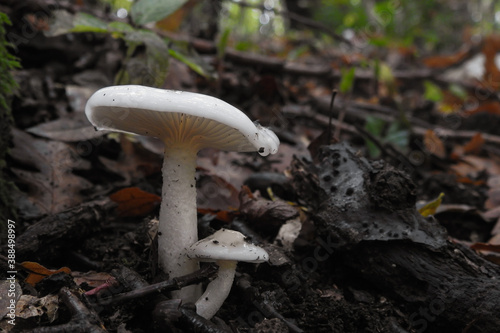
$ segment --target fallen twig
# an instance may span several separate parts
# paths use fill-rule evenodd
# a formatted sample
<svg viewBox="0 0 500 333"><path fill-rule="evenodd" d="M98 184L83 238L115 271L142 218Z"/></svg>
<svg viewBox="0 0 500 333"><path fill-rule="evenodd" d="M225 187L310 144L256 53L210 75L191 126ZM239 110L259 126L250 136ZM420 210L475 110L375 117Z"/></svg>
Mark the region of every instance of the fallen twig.
<svg viewBox="0 0 500 333"><path fill-rule="evenodd" d="M98 300L100 305L105 305L114 304L149 296L167 291L178 290L186 286L199 283L215 275L217 268L215 265L207 265L199 270L187 275L158 283L146 286L127 292L118 294L110 297Z"/></svg>
<svg viewBox="0 0 500 333"><path fill-rule="evenodd" d="M67 287L63 287L59 292L59 296L71 312L72 318L68 323L60 325L47 327L36 328L29 332L38 333L53 333L78 332L101 333L107 332L97 314L92 310L86 307L84 303L72 292Z"/></svg>

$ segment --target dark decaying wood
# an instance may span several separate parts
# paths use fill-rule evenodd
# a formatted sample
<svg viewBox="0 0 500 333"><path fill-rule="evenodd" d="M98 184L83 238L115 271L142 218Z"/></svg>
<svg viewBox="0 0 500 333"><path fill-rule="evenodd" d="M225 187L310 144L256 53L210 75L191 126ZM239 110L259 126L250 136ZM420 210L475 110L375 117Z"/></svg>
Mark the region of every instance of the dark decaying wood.
<svg viewBox="0 0 500 333"><path fill-rule="evenodd" d="M432 218L423 218L415 208L415 186L406 174L382 162L370 162L359 156L344 143L325 147L321 150L317 164L296 159L293 163L293 176L298 195L316 211L312 214L321 242L337 254L331 266L333 270L343 267L352 271L363 281L389 297L399 300L409 315L411 328L417 332L498 332L500 325L500 268L478 256L469 249L451 242L444 228Z"/></svg>
<svg viewBox="0 0 500 333"><path fill-rule="evenodd" d="M89 202L62 212L55 215L47 216L31 226L23 233L18 236L16 242L16 260L20 262L24 260L46 262L51 260L55 260L65 254L68 249L75 249L79 241L83 241L86 237L101 228L101 222L106 221L105 217L111 212L115 205L107 198Z"/></svg>

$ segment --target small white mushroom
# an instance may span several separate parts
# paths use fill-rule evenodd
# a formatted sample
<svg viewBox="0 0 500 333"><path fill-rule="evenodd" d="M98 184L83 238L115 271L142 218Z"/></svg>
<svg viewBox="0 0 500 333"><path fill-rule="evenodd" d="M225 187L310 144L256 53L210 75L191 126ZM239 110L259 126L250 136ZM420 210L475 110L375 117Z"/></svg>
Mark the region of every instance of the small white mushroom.
<svg viewBox="0 0 500 333"><path fill-rule="evenodd" d="M198 267L198 261L186 259L183 251L197 240L197 220L195 174L197 152L203 148L210 147L224 150L244 152L257 151L263 156L276 153L279 145L279 140L272 131L255 124L242 112L224 101L210 96L193 93L159 89L135 85L107 87L95 92L87 102L85 112L90 122L99 130L109 130L132 133L160 138L165 144L165 154L162 171L163 176L162 199L159 218L158 237L158 259L160 267L173 278L194 272ZM198 297L194 287L187 287L173 295L188 302Z"/></svg>
<svg viewBox="0 0 500 333"><path fill-rule="evenodd" d="M209 283L204 293L196 303L196 310L199 315L207 319L212 318L222 305L229 294L234 279L237 263L239 261L254 263L261 263L269 260L269 255L265 250L248 242L245 236L239 232L226 229L221 229L210 236L194 244L187 249L187 256L200 261L211 262L215 262L219 267L218 274L216 278Z"/></svg>

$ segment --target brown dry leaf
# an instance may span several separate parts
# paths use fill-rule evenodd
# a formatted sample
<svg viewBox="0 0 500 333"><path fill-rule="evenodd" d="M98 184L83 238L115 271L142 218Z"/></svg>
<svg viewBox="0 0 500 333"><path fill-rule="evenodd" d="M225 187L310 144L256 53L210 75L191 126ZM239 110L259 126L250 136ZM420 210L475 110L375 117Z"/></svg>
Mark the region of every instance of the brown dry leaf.
<svg viewBox="0 0 500 333"><path fill-rule="evenodd" d="M108 273L91 271L87 272L78 272L74 271L70 274L73 276L75 283L79 286L85 283L90 287L94 288L99 286L107 282L116 279Z"/></svg>
<svg viewBox="0 0 500 333"><path fill-rule="evenodd" d="M35 285L46 277L58 273L63 272L67 274L71 274L71 270L67 267L63 267L57 270L52 270L48 269L41 265L35 262L31 262L27 261L20 264L25 270L29 272L28 276L24 281L32 286L36 286Z"/></svg>
<svg viewBox="0 0 500 333"><path fill-rule="evenodd" d="M299 216L299 210L282 200L270 201L265 199L252 197L254 196L249 196L250 190L244 185L240 194L240 213L245 216L248 222L255 227L268 230L272 232L278 232L279 228L287 221Z"/></svg>
<svg viewBox="0 0 500 333"><path fill-rule="evenodd" d="M454 54L450 55L445 55L431 56L423 59L423 63L428 67L433 68L446 68L459 63L461 61L469 54L470 49L471 48L467 47Z"/></svg>
<svg viewBox="0 0 500 333"><path fill-rule="evenodd" d="M500 245L485 243L478 242L471 245L471 249L473 249L479 251L484 251L495 252L500 253Z"/></svg>
<svg viewBox="0 0 500 333"><path fill-rule="evenodd" d="M16 182L24 192L16 199L16 203L24 217L35 217L46 214L55 214L81 203L84 199L80 191L93 187L92 184L83 178L76 176L71 172L75 169L87 169L89 162L82 159L72 147L62 142L52 141L36 138L20 130L12 129L14 146L10 154L16 166L10 169L17 177Z"/></svg>
<svg viewBox="0 0 500 333"><path fill-rule="evenodd" d="M500 102L496 101L486 101L482 103L481 103L475 107L470 109L466 109L465 116L469 116L473 114L480 113L486 113L496 115L500 115Z"/></svg>
<svg viewBox="0 0 500 333"><path fill-rule="evenodd" d="M471 139L464 147L464 153L469 154L479 154L485 142L485 141L481 133L476 133Z"/></svg>
<svg viewBox="0 0 500 333"><path fill-rule="evenodd" d="M500 265L500 245L498 244L484 243L479 242L471 245L470 248L480 253L482 257L483 257L487 260Z"/></svg>
<svg viewBox="0 0 500 333"><path fill-rule="evenodd" d="M27 295L22 295L18 301L16 305L16 316L20 318L26 319L36 317L40 320L43 315L47 316L50 323L57 319L58 315L59 301L58 295L49 294L44 297L40 298L35 296Z"/></svg>
<svg viewBox="0 0 500 333"><path fill-rule="evenodd" d="M190 13L193 8L198 2L198 0L190 0L181 7L167 17L157 22L156 25L159 29L166 31L175 31L179 30L182 22L184 22L184 18Z"/></svg>
<svg viewBox="0 0 500 333"><path fill-rule="evenodd" d="M222 210L217 210L202 208L198 208L197 210L199 214L210 214L215 216L218 220L223 222L230 223L234 220L235 217L239 215L239 212L235 210L234 211Z"/></svg>
<svg viewBox="0 0 500 333"><path fill-rule="evenodd" d="M497 54L500 50L500 35L490 35L484 38L482 51L485 56L485 65L484 80L486 84L495 90L499 90L497 89L500 88L500 71L496 65L495 60Z"/></svg>
<svg viewBox="0 0 500 333"><path fill-rule="evenodd" d="M235 187L223 178L216 175L208 174L202 174L197 176L197 204L200 209L208 209L217 211L220 210L233 210L238 208L240 204L238 196L239 192Z"/></svg>
<svg viewBox="0 0 500 333"><path fill-rule="evenodd" d="M444 145L442 141L436 134L433 130L429 129L430 130L427 130L424 136L424 144L427 151L432 154L442 159L446 158L446 150Z"/></svg>
<svg viewBox="0 0 500 333"><path fill-rule="evenodd" d="M118 191L110 195L110 199L118 204L117 210L119 215L123 217L129 217L144 216L153 211L157 204L161 202L161 197L157 195L142 190L136 187L130 187Z"/></svg>
<svg viewBox="0 0 500 333"><path fill-rule="evenodd" d="M231 152L219 151L211 149L204 149L198 154L197 164L198 168L203 170L206 174L216 175L222 178L236 188L240 188L248 177L254 173L250 168L244 166L244 164L252 162L253 156L246 154L242 154L235 152Z"/></svg>
<svg viewBox="0 0 500 333"><path fill-rule="evenodd" d="M486 171L490 175L500 175L500 163L493 158L485 158L473 155L466 155L462 157L462 161L456 164L451 166L452 171L456 172L459 176L468 176L474 178L482 171Z"/></svg>

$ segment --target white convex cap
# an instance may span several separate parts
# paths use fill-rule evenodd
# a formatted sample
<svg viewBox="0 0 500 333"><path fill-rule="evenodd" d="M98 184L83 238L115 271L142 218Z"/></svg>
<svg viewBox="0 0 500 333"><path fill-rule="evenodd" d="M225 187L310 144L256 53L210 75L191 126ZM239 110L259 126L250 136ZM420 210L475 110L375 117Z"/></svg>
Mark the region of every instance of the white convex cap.
<svg viewBox="0 0 500 333"><path fill-rule="evenodd" d="M208 148L216 148L222 150L244 152L257 151L263 156L276 153L280 142L275 133L251 121L242 111L219 99L211 96L195 93L160 89L136 85L124 85L107 87L99 90L93 94L87 103L85 111L90 122L98 129L126 132L160 138L167 146L188 145L197 149Z"/></svg>
<svg viewBox="0 0 500 333"><path fill-rule="evenodd" d="M186 253L189 258L207 262L222 261L237 261L253 263L260 263L268 261L269 257L268 253L263 249L248 242L247 238L241 233L236 231L225 229L221 229L213 234L197 242L189 247Z"/></svg>

